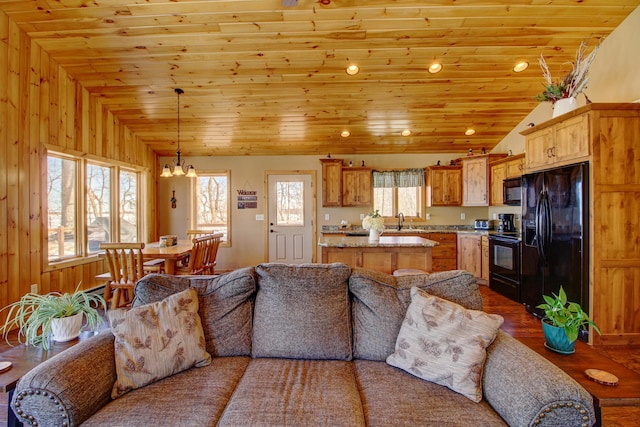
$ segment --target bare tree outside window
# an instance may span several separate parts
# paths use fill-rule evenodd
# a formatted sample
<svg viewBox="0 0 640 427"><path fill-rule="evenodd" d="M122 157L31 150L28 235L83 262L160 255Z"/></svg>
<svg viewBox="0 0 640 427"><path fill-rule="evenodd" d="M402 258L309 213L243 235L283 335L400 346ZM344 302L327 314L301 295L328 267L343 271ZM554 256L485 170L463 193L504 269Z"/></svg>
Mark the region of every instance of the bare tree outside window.
<svg viewBox="0 0 640 427"><path fill-rule="evenodd" d="M120 242L130 243L138 241L137 231L138 215L138 196L137 173L129 171L120 171L119 188L120 192L119 205L120 233Z"/></svg>
<svg viewBox="0 0 640 427"><path fill-rule="evenodd" d="M228 223L230 203L229 202L229 178L227 172L219 173L209 173L199 172L198 176L195 180L195 228L203 230L211 230L216 233L224 233L223 241L228 241Z"/></svg>
<svg viewBox="0 0 640 427"><path fill-rule="evenodd" d="M48 211L47 215L48 237L47 251L49 260L56 260L77 255L77 248L76 240L77 233L76 202L77 175L76 171L77 161L51 156L47 157L47 191Z"/></svg>
<svg viewBox="0 0 640 427"><path fill-rule="evenodd" d="M110 219L111 211L111 168L93 164L87 164L86 191L86 202L87 210L86 215L88 227L88 251L92 252L99 251L99 243L111 241L113 232Z"/></svg>
<svg viewBox="0 0 640 427"><path fill-rule="evenodd" d="M276 221L278 226L304 226L304 182L278 181L276 184L276 197L277 217Z"/></svg>

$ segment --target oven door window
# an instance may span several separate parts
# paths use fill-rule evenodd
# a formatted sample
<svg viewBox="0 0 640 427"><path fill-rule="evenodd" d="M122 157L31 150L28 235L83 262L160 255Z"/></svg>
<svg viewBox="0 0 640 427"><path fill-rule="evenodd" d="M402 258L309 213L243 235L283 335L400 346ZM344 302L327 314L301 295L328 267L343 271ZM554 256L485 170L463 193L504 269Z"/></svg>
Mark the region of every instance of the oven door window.
<svg viewBox="0 0 640 427"><path fill-rule="evenodd" d="M515 266L514 263L513 248L505 246L496 245L494 246L493 263L494 265L508 271L514 271Z"/></svg>

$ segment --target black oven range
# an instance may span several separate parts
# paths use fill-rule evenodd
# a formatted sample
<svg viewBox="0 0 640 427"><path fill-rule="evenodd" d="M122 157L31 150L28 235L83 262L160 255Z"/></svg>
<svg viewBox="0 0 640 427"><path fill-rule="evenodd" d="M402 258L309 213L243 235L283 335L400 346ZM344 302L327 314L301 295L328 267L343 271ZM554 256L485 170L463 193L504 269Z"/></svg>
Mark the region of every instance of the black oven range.
<svg viewBox="0 0 640 427"><path fill-rule="evenodd" d="M489 288L517 302L520 302L520 272L521 274L520 256L521 234L516 232L506 232L502 233L489 233Z"/></svg>

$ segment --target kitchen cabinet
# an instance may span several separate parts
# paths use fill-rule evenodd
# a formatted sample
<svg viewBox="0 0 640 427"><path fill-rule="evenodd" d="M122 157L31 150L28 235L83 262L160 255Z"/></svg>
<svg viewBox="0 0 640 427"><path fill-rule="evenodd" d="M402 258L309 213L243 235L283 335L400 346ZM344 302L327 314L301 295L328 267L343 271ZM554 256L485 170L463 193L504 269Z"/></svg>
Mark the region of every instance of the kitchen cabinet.
<svg viewBox="0 0 640 427"><path fill-rule="evenodd" d="M487 285L489 281L489 266L490 262L489 241L488 236L484 235L481 238L481 278Z"/></svg>
<svg viewBox="0 0 640 427"><path fill-rule="evenodd" d="M432 271L445 271L457 269L457 237L456 233L429 233L424 236L430 240L436 241L440 244L432 248Z"/></svg>
<svg viewBox="0 0 640 427"><path fill-rule="evenodd" d="M490 169L489 162L507 156L505 155L482 155L478 156L474 156L461 159L462 167L463 197L462 206L489 206L490 198L489 188L490 180Z"/></svg>
<svg viewBox="0 0 640 427"><path fill-rule="evenodd" d="M503 180L511 178L516 178L522 176L524 168L524 153L517 155L511 156L491 162L490 167L490 206L500 206L504 205L503 200Z"/></svg>
<svg viewBox="0 0 640 427"><path fill-rule="evenodd" d="M338 207L342 206L342 165L343 163L341 159L321 159L322 167L322 207Z"/></svg>
<svg viewBox="0 0 640 427"><path fill-rule="evenodd" d="M472 233L459 233L457 236L458 269L466 270L478 278L482 278L482 262L481 239L481 235Z"/></svg>
<svg viewBox="0 0 640 427"><path fill-rule="evenodd" d="M638 279L640 275L640 216L640 149L638 143L640 132L640 104L624 103L592 103L521 132L525 137L527 172L587 160L589 164L589 224L587 228L589 257L588 268L590 288L588 313L598 326L602 334L590 333L592 344L640 345L640 323L638 315L640 311L640 285ZM548 159L549 163L538 163L539 152L533 162L529 155L539 149L538 143L546 138L547 147L555 147L555 153Z"/></svg>
<svg viewBox="0 0 640 427"><path fill-rule="evenodd" d="M372 168L356 167L350 167L342 169L342 206L370 206L372 203Z"/></svg>
<svg viewBox="0 0 640 427"><path fill-rule="evenodd" d="M427 169L427 206L460 206L462 199L462 166L432 166Z"/></svg>
<svg viewBox="0 0 640 427"><path fill-rule="evenodd" d="M590 154L589 131L589 114L582 114L562 121L558 121L552 125L535 131L527 135L525 146L526 155L525 166L526 172L529 173L553 167L557 167L588 160Z"/></svg>

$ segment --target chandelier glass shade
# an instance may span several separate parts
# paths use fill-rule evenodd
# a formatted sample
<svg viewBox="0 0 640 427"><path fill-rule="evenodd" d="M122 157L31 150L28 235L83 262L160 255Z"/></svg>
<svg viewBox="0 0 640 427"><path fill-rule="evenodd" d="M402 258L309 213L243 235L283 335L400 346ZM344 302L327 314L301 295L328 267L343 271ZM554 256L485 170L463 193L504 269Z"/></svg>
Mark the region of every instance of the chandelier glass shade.
<svg viewBox="0 0 640 427"><path fill-rule="evenodd" d="M172 161L173 165L173 172L169 164L165 164L160 177L183 176L190 178L198 176L193 165L186 165L186 161L181 159L180 136L180 95L184 93L183 89L177 88L173 89L177 95L177 145L176 158Z"/></svg>

